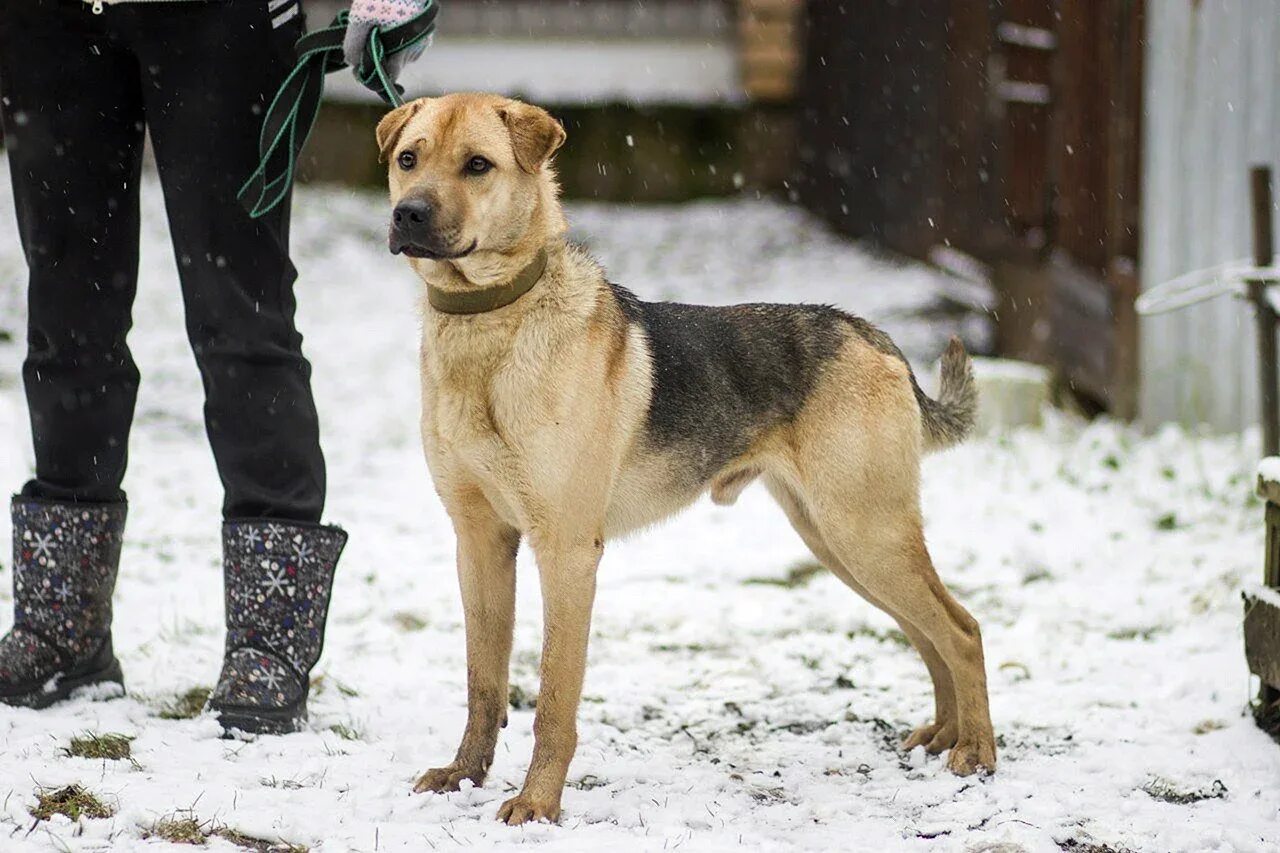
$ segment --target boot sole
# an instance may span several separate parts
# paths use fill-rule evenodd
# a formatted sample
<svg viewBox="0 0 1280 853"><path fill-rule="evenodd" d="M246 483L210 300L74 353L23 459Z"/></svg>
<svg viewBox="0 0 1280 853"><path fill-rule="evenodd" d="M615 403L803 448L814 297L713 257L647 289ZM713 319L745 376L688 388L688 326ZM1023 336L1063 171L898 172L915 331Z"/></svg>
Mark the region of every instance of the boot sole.
<svg viewBox="0 0 1280 853"><path fill-rule="evenodd" d="M118 660L114 658L105 667L89 672L66 676L53 676L38 689L13 695L0 695L0 703L16 707L22 707L39 710L69 699L76 698L78 694L97 700L105 700L123 697L125 693L123 674Z"/></svg>
<svg viewBox="0 0 1280 853"><path fill-rule="evenodd" d="M295 733L302 730L307 720L306 704L302 702L295 706L278 709L249 709L245 708L225 709L213 708L224 731L224 737L231 738L237 733L249 735L281 735Z"/></svg>

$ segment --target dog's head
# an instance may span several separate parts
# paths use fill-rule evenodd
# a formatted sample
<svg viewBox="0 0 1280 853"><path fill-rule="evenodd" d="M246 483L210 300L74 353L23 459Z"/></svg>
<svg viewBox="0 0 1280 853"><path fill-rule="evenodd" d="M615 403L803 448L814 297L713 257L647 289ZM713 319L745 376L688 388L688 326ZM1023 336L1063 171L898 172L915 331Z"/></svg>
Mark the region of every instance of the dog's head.
<svg viewBox="0 0 1280 853"><path fill-rule="evenodd" d="M558 212L545 210L557 200L555 178L547 161L566 139L563 128L546 110L501 96L485 94L457 94L416 100L391 111L379 122L376 133L382 159L388 163L392 216L389 235L389 251L415 258L456 261L492 253L505 254L527 241L540 213L547 228L560 218Z"/></svg>

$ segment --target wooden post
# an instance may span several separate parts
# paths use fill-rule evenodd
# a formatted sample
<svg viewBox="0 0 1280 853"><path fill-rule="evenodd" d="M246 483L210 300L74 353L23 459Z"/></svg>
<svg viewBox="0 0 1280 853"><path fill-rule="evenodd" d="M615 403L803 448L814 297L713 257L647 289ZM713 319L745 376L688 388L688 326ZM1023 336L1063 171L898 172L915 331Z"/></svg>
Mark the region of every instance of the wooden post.
<svg viewBox="0 0 1280 853"><path fill-rule="evenodd" d="M1254 304L1258 328L1260 399L1264 457L1280 454L1280 411L1277 407L1277 315L1267 296L1268 284L1275 282L1273 277L1260 276L1248 282L1249 297ZM1272 266L1274 257L1272 229L1272 188L1270 166L1259 165L1251 168L1251 194L1253 227L1254 265L1261 268ZM1267 547L1264 583L1273 588L1280 582L1280 563L1277 559L1276 525L1280 518L1280 507L1268 500L1266 505ZM1280 692L1263 677L1259 693L1259 712L1263 719L1269 719L1280 696Z"/></svg>
<svg viewBox="0 0 1280 853"><path fill-rule="evenodd" d="M1280 411L1277 407L1277 387L1280 381L1277 375L1277 316L1267 296L1268 279L1261 278L1248 281L1249 296L1255 307L1258 330L1260 399L1264 457L1280 454ZM1269 267L1273 263L1271 170L1269 166L1255 166L1251 171L1251 190L1254 232L1254 264L1259 267Z"/></svg>

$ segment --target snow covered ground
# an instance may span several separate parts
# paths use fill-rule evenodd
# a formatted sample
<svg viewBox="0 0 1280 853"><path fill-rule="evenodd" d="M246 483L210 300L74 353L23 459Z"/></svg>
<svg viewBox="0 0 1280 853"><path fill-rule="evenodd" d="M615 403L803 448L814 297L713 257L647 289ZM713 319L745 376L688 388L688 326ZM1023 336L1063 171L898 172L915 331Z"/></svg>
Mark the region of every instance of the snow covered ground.
<svg viewBox="0 0 1280 853"><path fill-rule="evenodd" d="M926 671L889 621L825 574L805 575L806 551L762 492L752 488L733 509L703 503L663 528L609 548L602 568L580 736L561 824L505 828L492 819L499 803L520 784L531 748L531 710L513 710L487 787L442 797L409 794L415 775L450 758L464 721L463 640L449 529L429 483L416 438L415 280L383 247L384 202L375 196L306 189L295 206L302 324L315 370L332 483L329 517L351 530L306 734L244 742L220 740L213 719L161 719L174 698L217 677L222 638L217 479L202 434L198 378L185 343L156 186L146 183L143 273L133 342L144 376L128 484L133 506L117 601L117 642L131 692L124 701L71 703L43 713L0 709L0 850L162 849L148 829L175 813L323 851L491 849L523 845L546 851L653 850L1033 851L1127 849L1147 851L1264 850L1280 847L1280 748L1255 729L1245 711L1252 689L1241 650L1239 589L1261 573L1261 508L1251 494L1257 446L1251 437L1197 438L1169 429L1147 439L1124 427L1051 419L1046 429L985 438L927 462L924 497L930 544L943 577L983 624L1001 767L992 779L955 779L938 759L896 750L897 737L931 711ZM929 271L879 262L795 213L766 202L731 202L647 211L575 206L573 217L619 280L650 297L823 299L883 320L914 357L929 357L952 321L930 310L946 285ZM15 488L29 472L29 442L16 375L20 347L0 344L0 481ZM28 812L40 787L80 783L117 810L110 819L36 823ZM540 614L534 568L523 554L513 684L534 695ZM67 757L70 738L88 732L132 735L133 763ZM0 191L0 272L10 276L19 265L7 188ZM0 606L8 610L8 556L0 573ZM218 837L209 849L236 849Z"/></svg>

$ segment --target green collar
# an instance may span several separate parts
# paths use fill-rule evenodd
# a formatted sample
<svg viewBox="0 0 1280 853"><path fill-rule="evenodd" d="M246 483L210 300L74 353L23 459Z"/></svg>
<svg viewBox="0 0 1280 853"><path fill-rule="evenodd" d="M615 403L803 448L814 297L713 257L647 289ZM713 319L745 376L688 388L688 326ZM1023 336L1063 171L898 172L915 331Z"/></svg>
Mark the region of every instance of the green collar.
<svg viewBox="0 0 1280 853"><path fill-rule="evenodd" d="M428 301L432 308L443 313L458 315L472 315L492 311L509 305L523 296L537 284L545 271L548 260L547 250L541 249L531 263L524 268L508 283L478 290L447 291L428 284Z"/></svg>

